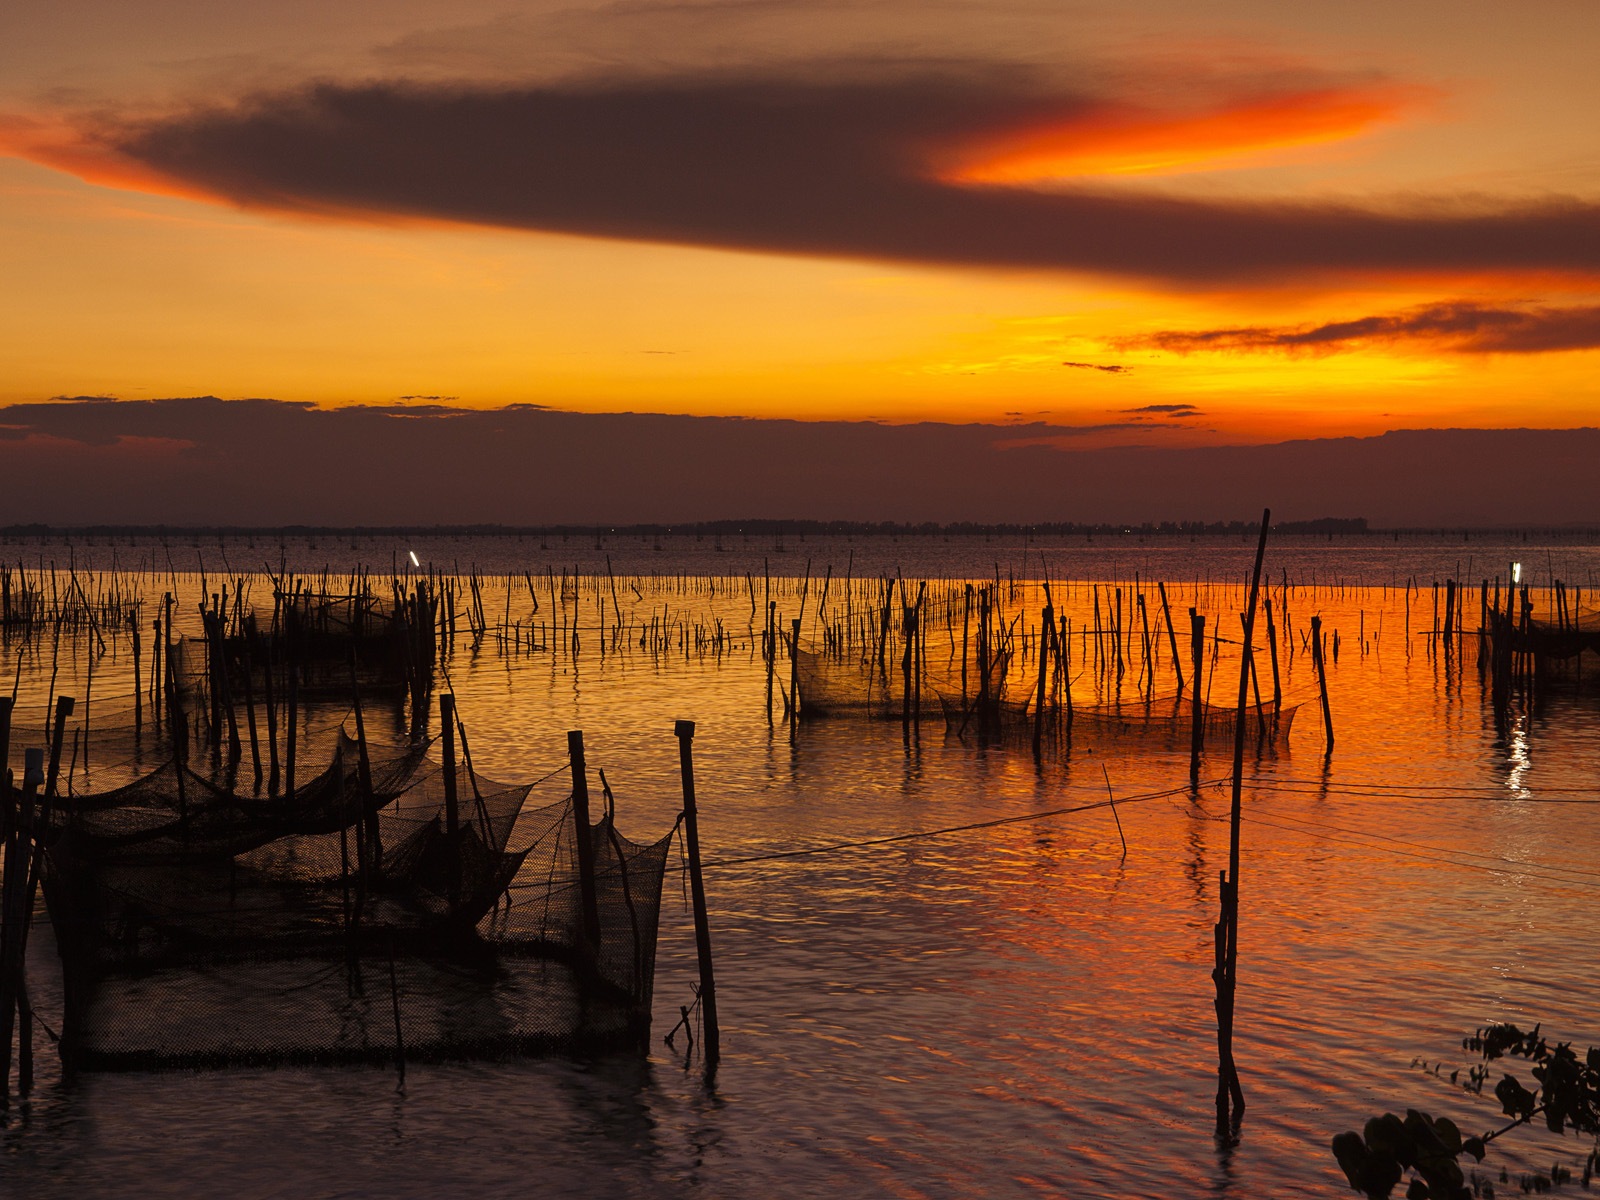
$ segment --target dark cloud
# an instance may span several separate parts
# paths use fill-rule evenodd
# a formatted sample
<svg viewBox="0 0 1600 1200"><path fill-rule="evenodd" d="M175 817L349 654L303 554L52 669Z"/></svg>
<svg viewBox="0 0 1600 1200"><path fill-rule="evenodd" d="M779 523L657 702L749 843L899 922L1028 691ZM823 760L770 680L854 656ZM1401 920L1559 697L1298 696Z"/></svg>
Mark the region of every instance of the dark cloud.
<svg viewBox="0 0 1600 1200"><path fill-rule="evenodd" d="M1281 520L1360 512L1378 525L1592 523L1600 520L1600 430L1413 430L1376 437L1309 440L1268 445L1161 448L1125 444L1142 426L885 424L555 412L527 406L482 410L388 406L328 409L262 400L198 398L146 401L19 404L1 407L0 470L8 478L45 480L49 485L12 489L4 519L20 523L413 525L672 522L729 518L979 521L1234 519L1269 505Z"/></svg>
<svg viewBox="0 0 1600 1200"><path fill-rule="evenodd" d="M1083 362L1067 361L1060 364L1065 367L1094 370L1114 374L1128 373L1132 368L1118 364L1098 364Z"/></svg>
<svg viewBox="0 0 1600 1200"><path fill-rule="evenodd" d="M994 443L1000 448L1007 449L1040 445L1058 445L1102 434L1133 430L1143 433L1147 427L1136 421L1110 422L1077 426L1057 426L1031 422L1024 427L1038 431L1027 437L1008 437Z"/></svg>
<svg viewBox="0 0 1600 1200"><path fill-rule="evenodd" d="M1201 410L1192 404L1186 403L1174 403L1170 404L1153 404L1120 410L1127 414L1162 414L1173 416L1201 415Z"/></svg>
<svg viewBox="0 0 1600 1200"><path fill-rule="evenodd" d="M1152 348L1180 353L1208 350L1326 353L1355 348L1365 344L1416 341L1463 353L1498 353L1525 354L1600 348L1600 306L1560 308L1531 307L1521 308L1493 307L1467 302L1453 302L1425 306L1397 313L1315 325L1235 327L1195 331L1167 331L1115 343L1121 348Z"/></svg>
<svg viewBox="0 0 1600 1200"><path fill-rule="evenodd" d="M1473 206L1455 196L1439 206L1386 209L1325 202L1194 199L1108 188L1039 189L956 184L936 178L941 155L1009 131L1068 121L1092 130L1108 100L1041 83L1023 70L991 68L853 78L738 79L707 77L516 89L385 84L312 86L145 122L103 119L84 135L111 157L240 204L284 210L439 219L607 237L777 252L986 267L1098 272L1191 284L1299 280L1347 273L1532 271L1590 273L1600 270L1600 205L1576 200Z"/></svg>
<svg viewBox="0 0 1600 1200"><path fill-rule="evenodd" d="M424 401L446 403L457 401L459 397L451 395L403 395L397 398L402 401Z"/></svg>

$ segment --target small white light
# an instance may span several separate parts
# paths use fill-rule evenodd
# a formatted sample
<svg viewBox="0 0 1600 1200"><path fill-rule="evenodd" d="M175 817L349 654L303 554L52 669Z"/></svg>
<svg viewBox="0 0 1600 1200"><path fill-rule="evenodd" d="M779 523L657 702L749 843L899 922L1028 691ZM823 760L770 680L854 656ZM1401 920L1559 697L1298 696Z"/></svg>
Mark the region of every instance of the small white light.
<svg viewBox="0 0 1600 1200"><path fill-rule="evenodd" d="M1514 585L1520 583L1520 578L1522 565L1519 561L1512 564L1512 580Z"/></svg>
<svg viewBox="0 0 1600 1200"><path fill-rule="evenodd" d="M420 567L420 562L414 550L409 551L410 558L413 565Z"/></svg>

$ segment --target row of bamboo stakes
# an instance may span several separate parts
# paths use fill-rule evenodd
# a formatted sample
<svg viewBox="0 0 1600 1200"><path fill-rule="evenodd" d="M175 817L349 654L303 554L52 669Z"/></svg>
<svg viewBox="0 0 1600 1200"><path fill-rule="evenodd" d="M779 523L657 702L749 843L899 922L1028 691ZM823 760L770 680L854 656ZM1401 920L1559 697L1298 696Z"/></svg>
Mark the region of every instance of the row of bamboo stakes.
<svg viewBox="0 0 1600 1200"><path fill-rule="evenodd" d="M834 578L831 565L821 581L770 576L674 581L668 594L711 597L743 593L752 616L764 609L759 627L746 620L743 631L726 611L695 618L691 601L640 613L651 582L548 569L541 580L526 572L519 582L535 609L526 625L511 610L517 581L505 580L502 595L489 596L501 582L472 570L461 576L421 575L399 603L418 645L404 660L449 659L463 625L474 652L553 653L574 659L595 647L601 657L634 649L654 655L716 656L757 643L767 666L766 709L770 720L781 703L785 718L794 719L797 674L792 665L808 619L822 653L840 658L870 650L886 677L891 655L912 666L911 703L902 706L908 724L920 724L928 669L940 624L948 655L966 673L986 657L982 636L976 648L954 638L957 613L964 625L985 602L994 613L1019 593L1019 584L998 574L989 584L923 582L911 603L902 580ZM1093 664L1096 680L1121 684L1126 676L1147 700L1155 691L1162 657L1169 658L1173 685L1186 690L1179 640L1165 580L1149 596L1136 578L1127 588L1088 581L1045 581L1044 588L1084 602L1089 613L1078 628L1045 597L1051 621L976 621L991 641L1048 680L1053 702L1071 707L1069 663ZM140 618L120 604L143 603L122 580L102 592L83 577L71 578L57 594L76 598L53 625L58 639L77 619L92 648L81 684L87 728L97 659L120 641L132 652L137 675L144 650ZM256 721L228 721L238 707L251 708L250 698L227 695L241 683L273 690L274 664L253 664L240 675L234 661L234 684L212 664L208 729L213 747L224 736L235 757L242 727L256 735ZM1286 576L1266 597L1270 646L1294 656L1298 648L1328 654L1325 637L1289 634L1290 598L1311 602ZM254 631L248 614L249 576L212 592L200 614L206 642L216 644L219 619L231 634ZM165 682L175 632L170 591L152 628L151 687L134 690L136 709L146 695L159 717L170 689ZM1464 586L1436 583L1428 647L1456 645L1465 632ZM426 709L425 670L410 671L414 723ZM1558 584L1550 590L1557 613L1572 610L1581 592ZM1364 652L1382 636L1381 616L1370 641L1364 609L1356 637ZM269 726L286 698L282 681L265 705ZM1404 587L1408 651L1414 598L1426 588ZM798 598L803 617L784 619L779 598ZM292 585L291 595L310 596L329 576ZM1225 638L1220 624L1210 631L1213 666ZM897 586L903 594L898 622L885 595ZM792 662L786 687L777 663L784 649ZM261 771L259 734L252 737L252 766ZM1498 580L1491 603L1486 579L1484 612L1498 609ZM352 576L352 594L370 586L370 576ZM1281 638L1272 636L1276 608L1282 608ZM280 633L288 623L275 606L273 626ZM1480 646L1487 646L1487 617L1480 619ZM1339 657L1340 634L1332 631L1331 656ZM619 592L630 591L635 601L624 611ZM979 701L988 676L977 670ZM286 591L280 578L274 580L275 597ZM102 621L124 615L123 628ZM276 759L277 737L265 739ZM1116 688L1101 686L1102 695L1120 695ZM1274 702L1282 700L1274 670ZM819 581L821 596L806 596ZM398 597L402 581L389 581ZM1326 679L1319 665L1319 692Z"/></svg>
<svg viewBox="0 0 1600 1200"><path fill-rule="evenodd" d="M19 788L9 764L13 708L11 697L0 697L0 780L0 936L0 1111L9 1107L14 1041L16 1046L17 1085L19 1094L27 1097L34 1083L33 1047L35 1016L26 981L27 946L44 865L42 830L49 825L58 794L65 725L75 706L73 697L58 696L46 769L46 748L34 746L25 749L23 779Z"/></svg>
<svg viewBox="0 0 1600 1200"><path fill-rule="evenodd" d="M2 804L5 894L0 909L5 918L0 946L0 1082L9 1079L13 1027L33 1020L20 963L25 952L27 921L37 886L38 844L31 831L44 820L57 789L65 719L75 701L58 697L48 776L43 771L44 751L30 748L22 788L16 788L7 770ZM1252 648L1267 524L1264 519L1243 622L1239 707L1235 727L1234 807L1232 816L1229 870L1222 876L1222 914L1216 930L1219 1050L1218 1129L1236 1125L1244 1105L1231 1052L1238 923L1238 807L1246 713L1252 684L1260 707L1260 684L1254 673ZM458 610L464 612L474 651L487 643L523 649L520 625L509 619L511 589L507 587L507 616L491 623L484 601L485 578L474 571L452 578L432 575L408 600L395 582L397 609L408 613L407 628L419 631L417 667L453 650ZM1152 634L1145 594L1136 591L1125 607L1121 590L1108 586L1103 606L1098 584L1078 584L1092 589L1094 625L1077 631L1098 672L1121 679L1138 646L1139 679L1152 688L1164 631L1175 682L1181 693L1185 684L1165 583L1158 582L1163 624ZM998 619L1002 596L1016 597L1016 580L1000 583L989 584L940 589L948 625L959 593L966 623L977 605L977 636L973 656L978 666L978 695L983 698L997 644L1021 645L1024 660L1031 650L1037 666L1036 712L1042 714L1052 655L1063 672L1072 630L1057 620L1049 582L1037 631L1002 625ZM892 580L844 581L845 613L823 626L831 567L815 612L825 652L841 655L868 645L882 668L890 652ZM244 581L229 595L226 586L199 607L206 642L210 705L209 736L215 749L226 727L231 757L236 763L242 753L221 648L229 628L255 636L252 617L244 616ZM698 833L693 811L692 722L678 723L684 780L686 820L695 897L697 948L702 958L699 997L706 1029L708 1067L714 1069L718 1042L709 935L698 868ZM141 641L137 599L119 586L92 598L81 580L73 578L64 594L72 601L64 607L57 593L56 628L80 622L104 653L105 633L126 622L138 678ZM797 589L769 576L764 580L765 618L760 641L767 668L767 707L770 720L779 649L787 644L791 670L787 693L780 687L786 719L797 721L800 709L797 664L803 617L790 618L788 631L781 630L776 595L799 593L803 614L810 574ZM919 585L915 600L907 602L901 580L900 670L904 692L903 718L909 730L921 719L920 686L926 663L926 627L935 612L926 583ZM674 633L685 648L691 643L688 626L669 622L667 610L647 623L621 612L616 577L608 569L606 581L614 619L606 626L604 596L597 587L601 653L633 642L657 652L671 649ZM1480 586L1480 663L1493 669L1497 680L1507 672L1494 652L1494 621L1520 620L1524 633L1532 610L1529 587L1506 588L1504 616L1500 609L1500 582L1496 578L1492 598L1488 579ZM185 720L172 665L172 594L163 597L163 616L155 621L150 696L158 717L165 702L170 720L181 726ZM553 613L542 643L531 638L526 645L558 646L576 656L581 650L578 619L565 613L580 602L582 587L577 571L557 582L552 568L546 575ZM1431 639L1448 653L1464 634L1462 615L1467 589L1449 579L1442 590L1435 584ZM1195 747L1190 775L1198 783L1198 750L1201 714L1200 682L1205 654L1205 618L1190 608ZM1318 679L1328 752L1334 747L1324 661L1326 636L1316 615L1302 644L1310 649ZM453 740L456 724L451 697L440 697L447 763L447 822L453 832L459 817L454 800ZM286 678L288 708L285 791L294 790L296 682L300 676L289 648ZM282 586L275 589L274 631L283 623L286 647L293 647L298 598L313 595L309 584L292 589L286 606ZM1582 592L1558 582L1550 589L1559 628L1574 628ZM581 732L569 735L575 805L588 798ZM279 774L271 662L264 675L273 787ZM1273 664L1274 702L1281 700L1277 668L1278 640L1270 593L1263 603ZM19 1086L25 1091L32 1079L31 1036L19 1042ZM254 767L258 781L262 773L249 683L245 700ZM719 621L708 637L695 627L696 646L732 644L732 633ZM0 697L0 750L8 745L12 706L10 697ZM592 873L584 907L585 930L594 929ZM36 626L43 606L31 598L26 606L27 625ZM700 587L712 596L729 581L705 576ZM538 612L538 593L531 573L522 578ZM753 615L758 610L753 579L744 577ZM1406 585L1406 630L1409 644L1411 584ZM1279 594L1287 626L1288 579ZM1520 596L1520 615L1512 617L1512 595ZM964 630L961 653L963 674L968 663ZM692 594L679 579L674 595ZM638 580L627 585L642 599ZM1364 615L1359 642L1366 646ZM188 742L175 730L175 746ZM1213 631L1213 656L1221 636ZM136 708L144 690L135 688ZM1137 639L1132 618L1138 616Z"/></svg>

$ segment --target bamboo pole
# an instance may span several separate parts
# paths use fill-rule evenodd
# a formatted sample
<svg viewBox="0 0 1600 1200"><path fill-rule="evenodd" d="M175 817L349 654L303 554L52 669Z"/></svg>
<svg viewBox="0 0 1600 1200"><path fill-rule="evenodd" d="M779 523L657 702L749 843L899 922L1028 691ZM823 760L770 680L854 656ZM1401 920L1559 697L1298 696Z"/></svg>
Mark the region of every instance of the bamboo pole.
<svg viewBox="0 0 1600 1200"><path fill-rule="evenodd" d="M1054 627L1054 616L1053 607L1047 603L1041 613L1041 627L1038 642L1038 667L1034 717L1033 750L1036 760L1041 754L1042 748L1044 712L1048 672L1050 637Z"/></svg>
<svg viewBox="0 0 1600 1200"><path fill-rule="evenodd" d="M1163 615L1168 637L1173 667L1176 679L1177 690L1181 694L1185 686L1179 653L1171 617L1169 601L1163 581L1158 581L1157 585L1162 604Z"/></svg>
<svg viewBox="0 0 1600 1200"><path fill-rule="evenodd" d="M1190 607L1193 692L1191 700L1192 717L1191 726L1190 778L1192 788L1198 788L1200 776L1200 763L1203 740L1203 701L1200 683L1204 664L1205 617Z"/></svg>
<svg viewBox="0 0 1600 1200"><path fill-rule="evenodd" d="M1325 664L1322 648L1321 620L1320 616L1312 616L1311 621L1313 662L1318 682L1320 701L1324 722L1326 744L1325 755L1331 756L1334 745L1334 733L1328 694Z"/></svg>
<svg viewBox="0 0 1600 1200"><path fill-rule="evenodd" d="M460 876L459 813L457 771L455 748L455 701L452 693L444 693L439 696L440 735L443 761L443 778L445 825L448 860L451 865L448 874L449 905L453 917L459 905Z"/></svg>
<svg viewBox="0 0 1600 1200"><path fill-rule="evenodd" d="M789 643L790 653L790 720L792 728L798 726L800 702L799 683L799 641L803 618L792 618Z"/></svg>
<svg viewBox="0 0 1600 1200"><path fill-rule="evenodd" d="M1263 599L1273 685L1274 727L1281 716L1282 697L1276 632L1270 595L1266 595Z"/></svg>
<svg viewBox="0 0 1600 1200"><path fill-rule="evenodd" d="M568 741L575 829L575 845L578 862L581 908L581 933L580 962L591 964L600 937L585 752L582 730L568 732Z"/></svg>
<svg viewBox="0 0 1600 1200"><path fill-rule="evenodd" d="M0 947L4 947L0 959L0 1107L8 1107L13 1044L25 963L26 929L30 913L26 910L29 853L35 836L34 823L35 803L40 785L44 780L44 749L35 747L26 750L24 780L20 791L13 788L9 771L4 774L3 792L4 868L3 890L0 894Z"/></svg>
<svg viewBox="0 0 1600 1200"><path fill-rule="evenodd" d="M689 867L700 983L699 996L703 1019L705 1068L708 1077L714 1074L720 1057L720 1038L709 922L703 881L698 830L698 816L692 751L695 723L689 720L678 720L675 724L675 732L679 742L685 840Z"/></svg>
<svg viewBox="0 0 1600 1200"><path fill-rule="evenodd" d="M1219 1054L1217 1106L1217 1127L1219 1135L1227 1135L1242 1117L1246 1106L1233 1052L1233 1038L1237 981L1242 794L1246 710L1248 706L1252 673L1252 642L1262 567L1271 511L1264 509L1243 627L1243 641L1237 704L1235 714L1229 864L1221 892L1221 914L1216 945L1219 968L1214 968Z"/></svg>

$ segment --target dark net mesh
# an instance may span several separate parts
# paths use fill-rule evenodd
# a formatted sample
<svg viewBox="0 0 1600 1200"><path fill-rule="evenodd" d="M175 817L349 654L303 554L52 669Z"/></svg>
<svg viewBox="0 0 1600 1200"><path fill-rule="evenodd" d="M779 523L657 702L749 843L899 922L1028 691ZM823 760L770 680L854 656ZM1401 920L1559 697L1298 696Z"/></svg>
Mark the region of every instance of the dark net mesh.
<svg viewBox="0 0 1600 1200"><path fill-rule="evenodd" d="M1193 696L1133 696L1117 702L1094 705L1074 703L1067 694L1065 677L1057 668L1047 672L1041 697L1038 677L1016 669L1013 652L1003 648L981 655L973 649L915 669L908 688L903 662L897 664L891 656L841 654L802 644L796 652L796 671L803 717L901 720L908 707L913 713L941 715L951 731L1048 739L1059 744L1076 736L1100 741L1130 739L1171 746L1189 746L1193 735ZM1247 743L1262 751L1286 746L1298 705L1266 701L1246 707ZM1234 737L1236 706L1201 703L1201 740L1208 745L1231 743Z"/></svg>
<svg viewBox="0 0 1600 1200"><path fill-rule="evenodd" d="M531 785L507 786L459 770L453 828L443 769L418 748L364 758L357 744L341 734L324 769L286 795L252 795L173 760L125 787L74 798L53 815L44 890L62 958L66 1001L62 1053L77 1066L100 1069L255 1062L385 1060L396 1057L487 1057L561 1047L636 1043L647 1035L661 888L669 839L643 846L618 835L608 814L590 828L598 937L585 936L574 812L569 795L534 805Z"/></svg>
<svg viewBox="0 0 1600 1200"><path fill-rule="evenodd" d="M854 717L860 719L900 720L908 707L907 681L902 660L886 651L882 656L836 652L801 643L794 650L801 715L808 718ZM936 716L940 711L939 697L931 681L945 682L944 675L919 666L911 676L909 702L910 710Z"/></svg>

